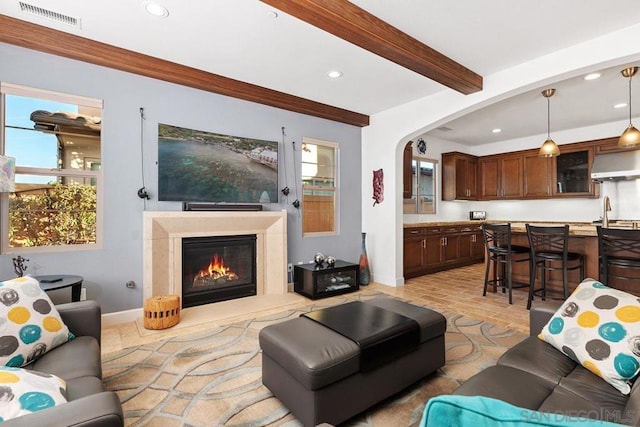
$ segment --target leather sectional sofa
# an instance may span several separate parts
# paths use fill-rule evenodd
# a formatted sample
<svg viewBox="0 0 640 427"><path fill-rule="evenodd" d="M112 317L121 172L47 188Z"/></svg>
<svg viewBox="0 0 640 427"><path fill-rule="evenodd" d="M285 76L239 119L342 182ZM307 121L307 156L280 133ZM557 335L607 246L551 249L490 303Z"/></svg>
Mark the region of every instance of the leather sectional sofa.
<svg viewBox="0 0 640 427"><path fill-rule="evenodd" d="M503 354L495 366L490 367L473 376L456 390L454 394L472 396L484 396L501 400L522 408L554 414L554 419L558 421L570 421L582 417L630 425L640 425L640 381L634 382L629 395L624 395L609 384L537 337L537 336L559 307L561 303L546 301L535 301L530 312L530 336Z"/></svg>
<svg viewBox="0 0 640 427"><path fill-rule="evenodd" d="M55 306L64 322L75 336L75 338L51 350L36 361L24 368L56 375L66 381L68 402L48 409L11 419L2 423L2 427L63 426L106 427L118 427L124 425L122 406L116 393L105 390L103 385L100 348L101 328L101 307L94 301L82 301Z"/></svg>

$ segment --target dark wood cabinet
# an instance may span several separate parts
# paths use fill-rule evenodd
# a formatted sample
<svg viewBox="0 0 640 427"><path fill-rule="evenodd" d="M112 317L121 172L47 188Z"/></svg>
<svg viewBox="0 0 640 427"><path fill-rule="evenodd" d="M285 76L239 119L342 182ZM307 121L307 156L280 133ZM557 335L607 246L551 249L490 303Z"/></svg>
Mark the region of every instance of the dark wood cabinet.
<svg viewBox="0 0 640 427"><path fill-rule="evenodd" d="M478 260L483 261L485 257L485 244L481 227L477 227L480 229L473 232L472 237L471 246L472 244L472 260Z"/></svg>
<svg viewBox="0 0 640 427"><path fill-rule="evenodd" d="M522 155L509 155L500 157L500 198L505 199L513 199L522 198L523 194L523 159Z"/></svg>
<svg viewBox="0 0 640 427"><path fill-rule="evenodd" d="M472 239L474 235L470 233L462 233L458 238L458 255L460 260L463 261L470 260L472 257L472 250L473 246L472 243Z"/></svg>
<svg viewBox="0 0 640 427"><path fill-rule="evenodd" d="M409 142L405 147L403 154L403 199L411 199L412 195L413 182L412 165L413 151L412 146L412 142Z"/></svg>
<svg viewBox="0 0 640 427"><path fill-rule="evenodd" d="M430 273L480 262L484 260L484 252L481 237L480 225L473 224L469 225L436 226L414 227L404 229L404 278L411 278Z"/></svg>
<svg viewBox="0 0 640 427"><path fill-rule="evenodd" d="M422 269L415 275L422 275L426 271L438 271L438 270L442 264L442 238L439 231L431 230L430 234L426 234L424 238L425 256L425 261Z"/></svg>
<svg viewBox="0 0 640 427"><path fill-rule="evenodd" d="M606 138L592 141L593 146L595 155L599 154L625 151L627 150L618 146L618 141L619 137L617 135L616 137Z"/></svg>
<svg viewBox="0 0 640 427"><path fill-rule="evenodd" d="M590 179L590 167L593 163L594 151L593 147L582 148L578 147L561 150L561 154L553 159L553 180L552 193L554 197L587 197L595 194L595 188L596 184Z"/></svg>
<svg viewBox="0 0 640 427"><path fill-rule="evenodd" d="M469 226L461 226L458 244L459 246L459 259L462 261L474 260L475 261L484 259L484 243L482 239L482 231L480 225L471 225Z"/></svg>
<svg viewBox="0 0 640 427"><path fill-rule="evenodd" d="M477 157L457 152L443 153L442 192L442 200L489 200L512 199L517 200L551 198L599 198L599 184L591 181L590 176L594 156L600 153L619 151L617 137L560 145L561 154L557 157L551 158L539 157L536 149ZM475 170L477 185L472 184Z"/></svg>
<svg viewBox="0 0 640 427"><path fill-rule="evenodd" d="M453 152L442 154L442 200L477 200L477 196L478 158L464 153Z"/></svg>
<svg viewBox="0 0 640 427"><path fill-rule="evenodd" d="M488 156L479 159L479 180L478 178L479 186L479 198L482 200L493 200L499 198L499 157L495 156Z"/></svg>
<svg viewBox="0 0 640 427"><path fill-rule="evenodd" d="M404 247L403 256L404 274L411 274L422 271L425 267L426 263L426 245L424 233L424 228L406 228L404 231Z"/></svg>
<svg viewBox="0 0 640 427"><path fill-rule="evenodd" d="M443 229L443 234L441 237L441 261L444 265L451 264L457 264L459 260L459 249L460 229L457 225L453 227L447 227Z"/></svg>
<svg viewBox="0 0 640 427"><path fill-rule="evenodd" d="M551 158L540 157L537 152L525 154L523 159L524 163L524 198L543 198L551 196L551 181L552 177L551 170Z"/></svg>

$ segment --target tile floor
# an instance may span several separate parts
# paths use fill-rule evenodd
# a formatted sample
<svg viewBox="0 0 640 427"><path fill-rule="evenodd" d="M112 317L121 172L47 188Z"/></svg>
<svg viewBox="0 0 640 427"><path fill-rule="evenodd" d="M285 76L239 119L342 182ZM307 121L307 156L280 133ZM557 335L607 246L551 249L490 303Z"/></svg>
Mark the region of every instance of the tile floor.
<svg viewBox="0 0 640 427"><path fill-rule="evenodd" d="M373 283L360 289L364 293L381 292L407 299L426 305L436 310L447 310L507 327L520 332L528 333L529 323L529 313L526 309L527 293L522 290L514 290L513 304L509 306L507 295L500 292L496 293L489 292L486 298L482 296L484 264L480 264L459 268L411 279L403 287L391 287ZM243 299L229 304L229 309L240 306L244 312L232 315L226 310L206 311L195 308L183 310L180 324L166 330L158 331L150 331L143 328L142 320L125 323L104 329L102 335L102 352L108 353L132 346L156 341L172 336L200 331L216 326L281 311L288 308L300 307L313 302L297 294L289 294L265 304L256 298L252 300Z"/></svg>

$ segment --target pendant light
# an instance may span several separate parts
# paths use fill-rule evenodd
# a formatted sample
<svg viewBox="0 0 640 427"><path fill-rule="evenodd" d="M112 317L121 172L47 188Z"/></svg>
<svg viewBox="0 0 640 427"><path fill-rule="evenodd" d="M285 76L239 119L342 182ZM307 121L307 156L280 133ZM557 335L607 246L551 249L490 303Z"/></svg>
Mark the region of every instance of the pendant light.
<svg viewBox="0 0 640 427"><path fill-rule="evenodd" d="M557 145L550 137L550 100L549 98L555 94L555 89L547 89L542 91L542 95L547 99L547 129L548 131L547 140L544 142L539 151L539 156L544 157L554 157L559 155L560 151Z"/></svg>
<svg viewBox="0 0 640 427"><path fill-rule="evenodd" d="M624 77L629 79L629 124L627 128L620 137L618 141L618 146L622 148L628 148L633 147L640 144L640 131L633 126L631 122L631 83L632 77L638 72L638 67L630 67L622 70L621 73Z"/></svg>

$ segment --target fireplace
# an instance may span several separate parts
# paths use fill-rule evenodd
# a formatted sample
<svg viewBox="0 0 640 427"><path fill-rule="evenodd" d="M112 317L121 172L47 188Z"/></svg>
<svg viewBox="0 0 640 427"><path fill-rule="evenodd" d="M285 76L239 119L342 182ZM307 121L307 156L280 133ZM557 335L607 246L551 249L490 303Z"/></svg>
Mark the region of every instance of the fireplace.
<svg viewBox="0 0 640 427"><path fill-rule="evenodd" d="M215 236L221 236L256 235L256 295L248 298L254 298L273 295L284 295L288 294L287 279L287 254L286 211L228 212L144 211L144 253L143 300L153 296L170 295L182 295L183 278L182 255L182 241L186 239ZM219 302L225 306L242 299Z"/></svg>
<svg viewBox="0 0 640 427"><path fill-rule="evenodd" d="M183 308L189 307L256 295L257 290L256 271L256 235L239 235L235 236L217 236L182 238L182 290Z"/></svg>

